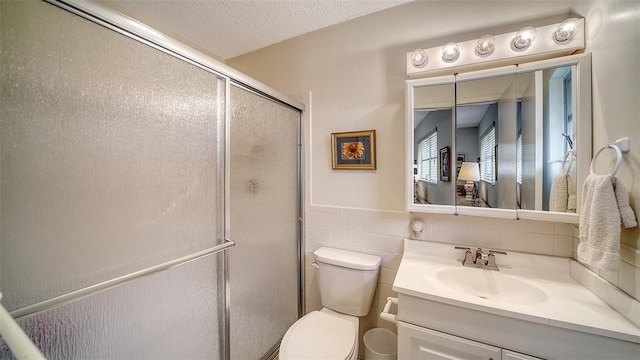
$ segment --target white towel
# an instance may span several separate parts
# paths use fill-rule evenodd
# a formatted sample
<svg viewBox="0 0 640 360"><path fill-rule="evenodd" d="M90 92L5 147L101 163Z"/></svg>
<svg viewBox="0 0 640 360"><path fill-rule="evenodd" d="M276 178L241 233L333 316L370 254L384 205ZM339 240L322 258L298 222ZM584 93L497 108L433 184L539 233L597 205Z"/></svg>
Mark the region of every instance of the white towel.
<svg viewBox="0 0 640 360"><path fill-rule="evenodd" d="M577 207L577 188L576 183L573 178L569 175L567 174L566 178L567 178L568 197L567 204L567 212L574 213L576 213Z"/></svg>
<svg viewBox="0 0 640 360"><path fill-rule="evenodd" d="M583 186L582 197L582 208L580 214L580 222L579 231L580 243L577 250L578 254L578 260L586 264L600 268L615 271L619 267L620 232L623 222L622 215L627 226L633 225L636 216L628 205L628 193L622 184L618 183L616 187L618 191L614 190L614 183L617 183L616 178L609 175L598 175L592 174L587 177ZM631 210L631 215L627 212ZM620 215L622 210L624 214Z"/></svg>
<svg viewBox="0 0 640 360"><path fill-rule="evenodd" d="M569 193L568 188L567 175L563 173L559 173L553 180L550 193L549 208L550 211L559 212L567 212L568 198Z"/></svg>
<svg viewBox="0 0 640 360"><path fill-rule="evenodd" d="M638 226L635 214L629 203L629 197L628 192L626 188L623 183L618 180L617 178L613 177L612 181L617 202L621 217L621 224L623 228L632 228Z"/></svg>

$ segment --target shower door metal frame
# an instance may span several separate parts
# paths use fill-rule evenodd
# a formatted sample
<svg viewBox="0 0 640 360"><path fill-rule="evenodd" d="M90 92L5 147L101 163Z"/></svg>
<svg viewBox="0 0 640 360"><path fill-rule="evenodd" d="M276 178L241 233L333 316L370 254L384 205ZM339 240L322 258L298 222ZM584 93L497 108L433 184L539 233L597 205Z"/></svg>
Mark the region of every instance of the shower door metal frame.
<svg viewBox="0 0 640 360"><path fill-rule="evenodd" d="M230 322L229 315L230 299L227 250L235 245L234 241L228 238L229 214L228 208L229 188L229 141L230 107L229 94L232 83L289 108L299 111L298 125L297 184L297 240L298 318L303 315L304 294L303 271L304 249L303 236L304 224L303 211L303 151L302 114L305 110L304 105L220 62L169 37L98 2L83 2L79 0L42 0L151 47L200 68L225 80L225 149L224 204L225 230L224 243L202 251L94 285L83 288L61 296L11 311L10 313L15 319L32 315L52 309L149 275L205 257L221 252L223 253L224 283L225 290L224 327L223 331L225 338L221 346L221 354L226 359L230 359Z"/></svg>
<svg viewBox="0 0 640 360"><path fill-rule="evenodd" d="M227 93L227 99L230 99L230 92L231 86L235 86L239 88L294 110L298 110L297 144L297 177L296 181L297 215L296 227L297 245L297 271L298 303L298 319L304 315L304 256L305 252L303 239L304 233L304 216L303 199L304 195L303 180L304 167L303 156L303 111L296 107L253 87L236 79L229 79L230 86L226 87ZM229 194L230 154L230 117L230 101L226 102L228 120L226 124L226 136L225 187L225 194ZM260 360L268 360L276 358L279 348L279 342L275 346L266 353ZM225 215L229 216L230 212L225 206ZM225 224L230 224L228 217ZM226 234L230 229L225 229Z"/></svg>

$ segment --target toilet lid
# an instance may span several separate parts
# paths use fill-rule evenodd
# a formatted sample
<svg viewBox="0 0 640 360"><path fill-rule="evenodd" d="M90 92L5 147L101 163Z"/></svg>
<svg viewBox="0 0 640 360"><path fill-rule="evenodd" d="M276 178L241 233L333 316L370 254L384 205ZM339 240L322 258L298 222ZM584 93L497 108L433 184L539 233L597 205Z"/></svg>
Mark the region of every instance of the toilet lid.
<svg viewBox="0 0 640 360"><path fill-rule="evenodd" d="M308 314L299 320L288 330L283 339L280 349L280 359L304 359L341 360L348 358L352 351L355 343L355 336L356 330L354 324L346 320L331 316L318 311L315 311Z"/></svg>

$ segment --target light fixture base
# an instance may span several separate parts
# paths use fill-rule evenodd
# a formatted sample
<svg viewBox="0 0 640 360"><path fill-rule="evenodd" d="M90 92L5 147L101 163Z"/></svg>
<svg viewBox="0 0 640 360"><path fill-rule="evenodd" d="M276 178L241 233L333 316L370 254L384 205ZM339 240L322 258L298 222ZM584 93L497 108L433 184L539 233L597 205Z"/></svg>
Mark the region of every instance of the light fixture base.
<svg viewBox="0 0 640 360"><path fill-rule="evenodd" d="M455 60L444 61L442 54L443 46L424 49L426 53L425 58L429 60L421 67L414 66L412 62L412 50L406 54L407 76L414 77L426 74L433 75L448 75L463 71L472 71L490 67L495 67L519 64L573 54L576 50L585 49L585 42L584 19L576 19L575 27L571 39L561 42L556 41L554 37L560 23L553 24L539 27L535 27L536 37L528 47L518 50L512 48L512 43L517 31L493 36L495 40L493 51L485 55L476 53L476 48L478 44L478 39L471 40L457 43L459 54Z"/></svg>

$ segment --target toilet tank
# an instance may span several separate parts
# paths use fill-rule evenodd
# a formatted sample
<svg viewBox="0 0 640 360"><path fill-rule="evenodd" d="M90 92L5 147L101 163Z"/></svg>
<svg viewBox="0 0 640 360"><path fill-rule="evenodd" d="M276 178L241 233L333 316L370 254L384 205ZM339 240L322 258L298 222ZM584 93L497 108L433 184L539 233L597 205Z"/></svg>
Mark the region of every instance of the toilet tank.
<svg viewBox="0 0 640 360"><path fill-rule="evenodd" d="M338 249L323 247L318 249L313 253L315 262L319 266L316 272L319 291L323 307L339 312L355 316L364 316L369 312L376 288L381 258L378 256Z"/></svg>

